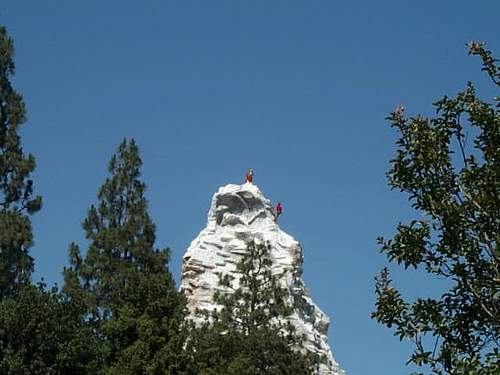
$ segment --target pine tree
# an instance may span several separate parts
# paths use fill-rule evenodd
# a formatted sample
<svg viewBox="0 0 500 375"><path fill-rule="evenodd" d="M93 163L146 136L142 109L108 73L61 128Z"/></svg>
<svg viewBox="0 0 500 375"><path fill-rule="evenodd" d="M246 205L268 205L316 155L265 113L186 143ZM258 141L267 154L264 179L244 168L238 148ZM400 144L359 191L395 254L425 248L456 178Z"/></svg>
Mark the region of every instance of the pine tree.
<svg viewBox="0 0 500 375"><path fill-rule="evenodd" d="M220 283L228 292L214 294L214 302L221 307L211 312L199 312L206 317L202 325L192 327L187 349L192 358L192 373L210 375L251 375L260 374L273 375L298 374L305 375L315 373L320 362L319 356L313 353L305 352L301 346L303 341L286 318L292 314L290 291L281 285L280 278L284 275L274 275L271 268L270 245L251 241L247 246L247 251L237 265L237 269L241 274L237 288L233 286L235 279L230 275L221 275Z"/></svg>
<svg viewBox="0 0 500 375"><path fill-rule="evenodd" d="M45 284L31 285L31 275L34 266L32 258L28 252L33 240L31 225L29 216L40 209L42 198L33 196L33 182L29 177L35 166L34 156L23 152L19 129L26 119L26 111L22 97L12 87L10 79L14 72L13 51L13 40L8 36L5 28L0 26L0 374L79 374L94 373L97 368L94 358L99 358L95 351L94 338L81 317L79 306L72 303L59 293L56 287L48 291Z"/></svg>
<svg viewBox="0 0 500 375"><path fill-rule="evenodd" d="M35 158L30 154L25 154L22 147L19 129L26 119L26 111L22 96L13 89L10 81L15 69L13 58L14 49L13 40L9 37L5 28L0 26L0 298L9 295L18 291L19 286L29 283L33 267L33 260L28 252L33 242L31 224L29 216L40 209L42 198L33 196L33 182L29 177L35 166Z"/></svg>
<svg viewBox="0 0 500 375"><path fill-rule="evenodd" d="M147 202L144 196L145 185L140 179L141 160L136 142L124 140L118 148L118 152L111 158L108 169L110 174L98 192L99 205L91 206L82 226L90 243L86 256L82 258L79 248L74 242L69 249L71 267L65 270L65 291L75 299L87 306L87 319L107 350L106 364L104 370L105 374L174 374L181 367L182 337L180 333L185 303L183 298L176 289L173 278L167 268L169 257L169 249L155 250L155 227L147 211Z"/></svg>
<svg viewBox="0 0 500 375"><path fill-rule="evenodd" d="M57 287L47 290L46 285L41 283L37 286L31 285L23 286L15 297L6 297L0 303L0 373L8 375L13 374L48 375L79 374L95 374L100 367L102 354L98 339L94 336L82 317L81 310L79 306L59 292Z"/></svg>

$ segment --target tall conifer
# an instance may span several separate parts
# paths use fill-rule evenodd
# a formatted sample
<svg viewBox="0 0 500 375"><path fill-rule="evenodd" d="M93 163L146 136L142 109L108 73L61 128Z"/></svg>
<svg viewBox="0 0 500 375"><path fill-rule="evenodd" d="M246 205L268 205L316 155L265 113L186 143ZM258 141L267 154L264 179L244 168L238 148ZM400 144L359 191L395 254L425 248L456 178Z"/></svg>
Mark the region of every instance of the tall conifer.
<svg viewBox="0 0 500 375"><path fill-rule="evenodd" d="M98 205L90 208L82 226L90 243L85 258L81 256L79 247L72 243L69 250L71 267L65 270L66 291L74 298L81 301L87 307L88 321L94 328L107 350L106 374L177 373L182 345L180 330L184 308L184 300L176 289L174 281L167 267L169 259L169 249L155 249L155 227L147 211L147 202L144 196L146 186L140 179L141 161L138 148L134 140L130 141L124 140L120 145L117 152L110 160L108 169L110 174L98 192Z"/></svg>
<svg viewBox="0 0 500 375"><path fill-rule="evenodd" d="M192 325L186 349L191 356L191 373L206 375L248 375L263 374L270 375L299 374L304 375L317 373L318 367L323 360L317 354L303 350L303 339L288 319L293 313L290 291L282 286L280 280L283 275L275 275L272 271L271 249L269 244L248 242L247 250L236 266L241 276L236 282L234 276L227 274L220 276L220 284L227 292L214 294L214 302L220 307L212 311L199 311L205 318L204 324Z"/></svg>
<svg viewBox="0 0 500 375"><path fill-rule="evenodd" d="M27 252L32 244L32 231L29 215L39 210L41 205L41 197L33 197L33 182L29 177L35 166L35 158L30 154L25 154L22 147L19 129L26 119L26 110L22 96L13 88L10 79L14 73L15 67L13 59L14 48L13 41L8 35L5 27L0 27L0 298L17 292L20 285L28 283L33 269L33 260Z"/></svg>

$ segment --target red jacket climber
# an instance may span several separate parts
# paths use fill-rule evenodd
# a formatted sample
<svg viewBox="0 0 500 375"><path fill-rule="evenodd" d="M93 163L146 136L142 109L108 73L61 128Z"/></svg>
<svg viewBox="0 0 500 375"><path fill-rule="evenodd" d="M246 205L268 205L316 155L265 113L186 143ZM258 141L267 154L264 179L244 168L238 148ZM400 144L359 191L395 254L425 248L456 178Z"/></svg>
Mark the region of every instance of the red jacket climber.
<svg viewBox="0 0 500 375"><path fill-rule="evenodd" d="M245 177L245 182L248 183L253 183L253 177L254 173L252 169L249 169Z"/></svg>
<svg viewBox="0 0 500 375"><path fill-rule="evenodd" d="M276 205L275 212L275 222L277 221L279 216L281 215L283 208L281 203L280 202Z"/></svg>

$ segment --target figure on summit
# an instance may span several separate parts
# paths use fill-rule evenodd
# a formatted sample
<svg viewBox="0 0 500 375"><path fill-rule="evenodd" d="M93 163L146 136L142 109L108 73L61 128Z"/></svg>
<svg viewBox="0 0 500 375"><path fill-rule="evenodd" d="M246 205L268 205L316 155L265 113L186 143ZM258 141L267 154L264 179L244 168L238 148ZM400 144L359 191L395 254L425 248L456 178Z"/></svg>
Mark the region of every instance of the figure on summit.
<svg viewBox="0 0 500 375"><path fill-rule="evenodd" d="M252 169L249 169L245 177L245 183L253 183L253 177L254 173Z"/></svg>
<svg viewBox="0 0 500 375"><path fill-rule="evenodd" d="M276 205L275 210L275 217L274 221L277 222L278 218L281 214L283 209L281 202L280 202Z"/></svg>

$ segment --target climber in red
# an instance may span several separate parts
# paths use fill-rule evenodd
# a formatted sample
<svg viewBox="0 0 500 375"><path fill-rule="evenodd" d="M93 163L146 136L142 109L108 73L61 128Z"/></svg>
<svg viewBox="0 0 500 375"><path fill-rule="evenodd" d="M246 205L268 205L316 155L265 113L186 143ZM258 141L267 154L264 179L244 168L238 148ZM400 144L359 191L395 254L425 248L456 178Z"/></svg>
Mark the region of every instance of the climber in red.
<svg viewBox="0 0 500 375"><path fill-rule="evenodd" d="M253 183L253 177L254 173L252 169L249 169L245 177L245 183Z"/></svg>
<svg viewBox="0 0 500 375"><path fill-rule="evenodd" d="M276 205L275 210L275 217L274 221L277 222L278 218L281 214L283 209L282 204L280 202Z"/></svg>

